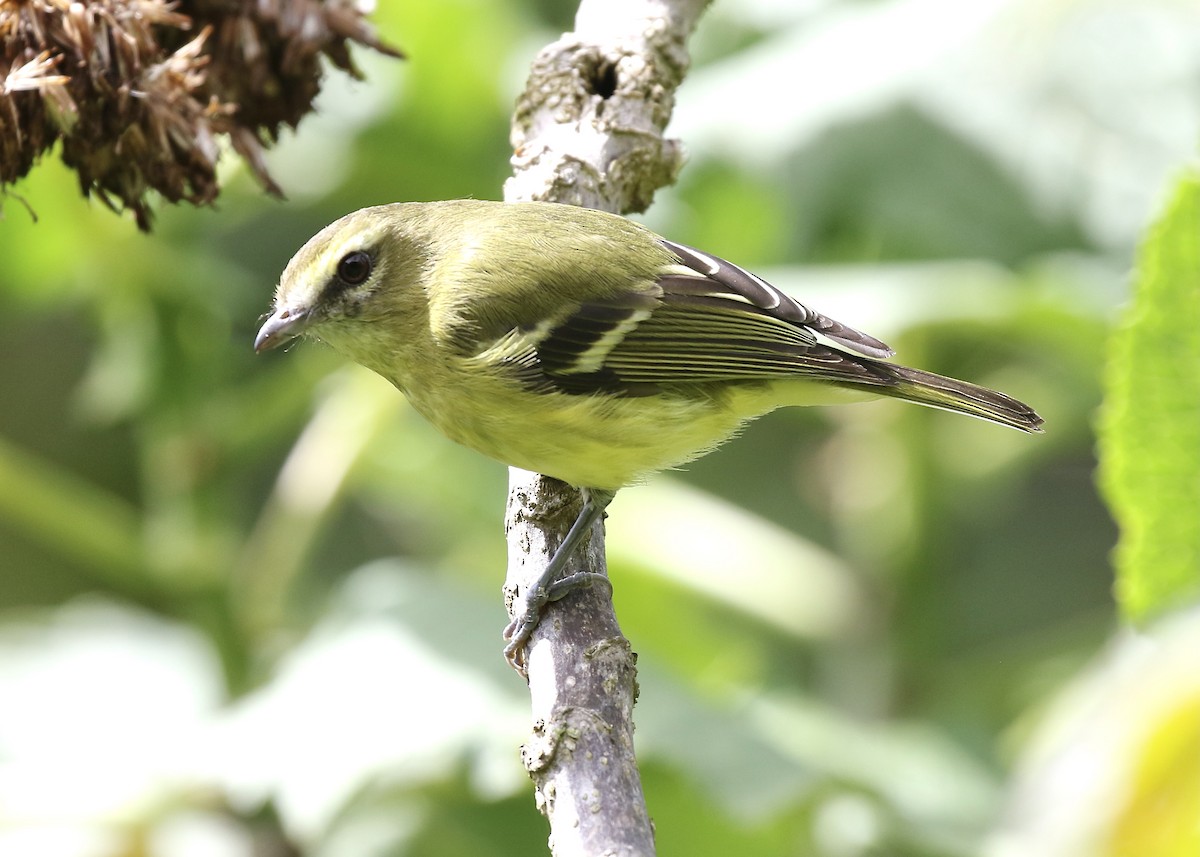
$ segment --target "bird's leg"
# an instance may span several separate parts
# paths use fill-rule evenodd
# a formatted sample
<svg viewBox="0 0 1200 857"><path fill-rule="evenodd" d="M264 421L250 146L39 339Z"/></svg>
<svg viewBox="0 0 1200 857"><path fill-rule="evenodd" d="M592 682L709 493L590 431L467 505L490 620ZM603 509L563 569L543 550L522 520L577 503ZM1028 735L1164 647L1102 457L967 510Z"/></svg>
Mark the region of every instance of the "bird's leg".
<svg viewBox="0 0 1200 857"><path fill-rule="evenodd" d="M613 498L615 492L584 488L582 492L584 501L581 511L562 542L543 571L514 606L514 617L504 630L504 637L508 642L504 650L505 657L513 667L523 674L523 651L547 604L559 600L575 589L599 581L609 582L605 575L594 572L578 572L558 577Z"/></svg>

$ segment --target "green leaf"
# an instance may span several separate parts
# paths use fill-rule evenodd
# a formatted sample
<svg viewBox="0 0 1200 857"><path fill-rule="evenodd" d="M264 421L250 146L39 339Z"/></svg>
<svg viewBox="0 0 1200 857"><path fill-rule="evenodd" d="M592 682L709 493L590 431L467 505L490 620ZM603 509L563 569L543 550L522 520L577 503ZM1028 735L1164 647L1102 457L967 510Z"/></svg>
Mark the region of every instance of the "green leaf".
<svg viewBox="0 0 1200 857"><path fill-rule="evenodd" d="M1105 410L1100 428L1102 485L1121 532L1116 554L1118 600L1126 617L1138 622L1200 595L1200 174L1189 173L1181 179L1164 217L1150 231L1140 254L1132 304L1110 343Z"/></svg>

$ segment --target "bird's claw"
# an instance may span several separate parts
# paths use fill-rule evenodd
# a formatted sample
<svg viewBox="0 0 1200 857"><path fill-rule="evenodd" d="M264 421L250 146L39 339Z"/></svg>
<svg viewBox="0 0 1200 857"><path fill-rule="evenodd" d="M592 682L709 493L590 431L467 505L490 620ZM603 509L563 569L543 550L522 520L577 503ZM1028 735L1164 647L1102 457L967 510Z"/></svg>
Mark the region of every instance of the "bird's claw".
<svg viewBox="0 0 1200 857"><path fill-rule="evenodd" d="M507 642L503 651L504 656L510 667L523 677L528 678L525 657L525 647L540 618L540 608L532 611L527 601L524 606L514 611L514 617L503 630L503 637Z"/></svg>
<svg viewBox="0 0 1200 857"><path fill-rule="evenodd" d="M514 604L513 618L504 629L502 638L508 641L503 651L505 659L514 670L524 677L528 677L525 656L525 648L533 632L537 627L547 604L561 599L574 590L601 581L612 587L606 575L595 572L578 572L556 581L547 588L539 588Z"/></svg>

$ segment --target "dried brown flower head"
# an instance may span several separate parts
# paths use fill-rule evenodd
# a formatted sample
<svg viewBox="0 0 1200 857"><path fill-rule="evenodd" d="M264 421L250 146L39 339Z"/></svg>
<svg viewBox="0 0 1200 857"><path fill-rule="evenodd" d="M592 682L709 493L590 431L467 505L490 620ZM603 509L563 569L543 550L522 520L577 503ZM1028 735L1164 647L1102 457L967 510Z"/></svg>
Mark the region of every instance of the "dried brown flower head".
<svg viewBox="0 0 1200 857"><path fill-rule="evenodd" d="M38 157L60 139L63 161L77 171L84 195L95 195L110 208L132 210L141 229L150 229L149 191L153 189L172 202L211 203L219 192L215 170L223 134L269 192L280 193L264 166L263 149L277 140L282 125L294 127L311 108L321 84L321 55L354 77L360 76L350 59L349 42L357 42L396 58L402 54L380 41L351 0L93 0L0 0L0 190L28 173Z"/></svg>

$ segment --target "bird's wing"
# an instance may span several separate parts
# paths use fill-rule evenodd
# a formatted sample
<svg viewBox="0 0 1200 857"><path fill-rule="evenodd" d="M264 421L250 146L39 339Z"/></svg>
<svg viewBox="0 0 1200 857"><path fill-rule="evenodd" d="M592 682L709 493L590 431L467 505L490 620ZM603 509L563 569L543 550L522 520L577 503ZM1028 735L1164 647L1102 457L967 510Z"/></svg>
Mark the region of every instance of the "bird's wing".
<svg viewBox="0 0 1200 857"><path fill-rule="evenodd" d="M645 288L581 304L568 315L521 335L519 369L530 382L549 384L563 391L582 393L606 391L638 395L684 385L772 380L787 376L804 377L836 383L887 384L867 358L886 358L893 353L885 344L807 308L762 279L722 259L664 240L663 245L678 259Z"/></svg>
<svg viewBox="0 0 1200 857"><path fill-rule="evenodd" d="M852 351L871 357L888 358L895 352L880 340L851 328L810 309L754 274L722 259L664 239L663 244L679 258L684 270L674 275L669 274L660 281L666 290L678 296L694 295L731 303L736 308L738 304L771 318L805 328Z"/></svg>

